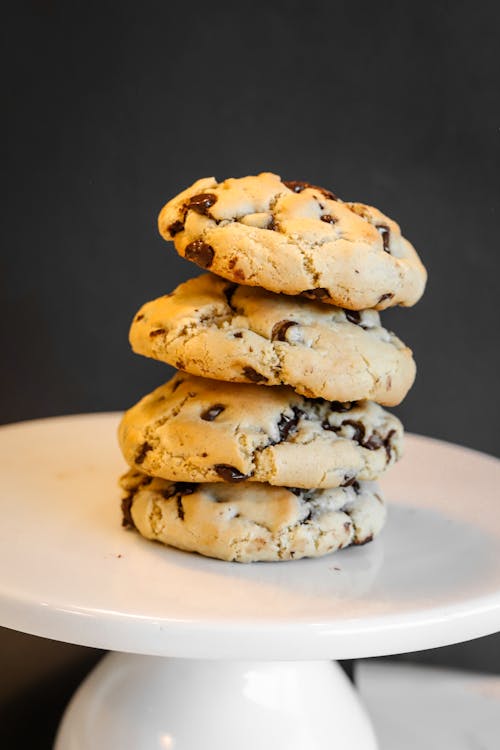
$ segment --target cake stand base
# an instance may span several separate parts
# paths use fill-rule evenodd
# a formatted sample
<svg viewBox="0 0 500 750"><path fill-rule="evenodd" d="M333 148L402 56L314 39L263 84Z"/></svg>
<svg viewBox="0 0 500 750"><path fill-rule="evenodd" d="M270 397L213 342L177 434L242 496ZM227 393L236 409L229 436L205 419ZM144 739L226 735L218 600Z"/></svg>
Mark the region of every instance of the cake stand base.
<svg viewBox="0 0 500 750"><path fill-rule="evenodd" d="M236 750L328 750L376 750L377 745L371 725L350 682L337 663L329 661L227 661L183 659L112 653L104 658L79 688L66 711L57 736L55 750L138 750Z"/></svg>

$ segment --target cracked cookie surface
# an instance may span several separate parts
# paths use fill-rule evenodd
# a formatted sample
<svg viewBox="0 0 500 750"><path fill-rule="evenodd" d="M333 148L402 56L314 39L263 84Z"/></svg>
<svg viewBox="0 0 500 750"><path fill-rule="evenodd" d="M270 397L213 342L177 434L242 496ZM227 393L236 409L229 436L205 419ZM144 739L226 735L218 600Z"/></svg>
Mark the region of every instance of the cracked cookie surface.
<svg viewBox="0 0 500 750"><path fill-rule="evenodd" d="M380 310L395 305L411 306L417 302L425 289L426 271L414 248L402 235L398 225L375 208L360 203L344 202L327 190L298 181L283 181L271 172L217 183L214 178L201 179L166 204L159 215L159 231L166 240L173 240L179 255L234 282L292 295L304 294L341 307L356 310L371 308Z"/></svg>
<svg viewBox="0 0 500 750"><path fill-rule="evenodd" d="M403 428L398 419L373 402L343 403L304 398L285 386L263 389L257 385L229 383L178 373L174 378L145 397L125 413L119 427L119 441L124 456L129 465L151 476L185 482L239 482L247 480L281 486L324 488L351 484L354 480L375 480L385 469L399 458L402 452Z"/></svg>
<svg viewBox="0 0 500 750"><path fill-rule="evenodd" d="M177 548L228 561L248 562L257 561L277 561L321 556L355 544L364 544L372 540L382 529L386 516L384 501L375 482L361 482L349 487L318 490L300 490L246 482L236 485L174 483L130 470L120 481L126 494L122 501L123 525L138 530L142 536Z"/></svg>
<svg viewBox="0 0 500 750"><path fill-rule="evenodd" d="M233 284L212 274L204 274L180 285L174 292L145 304L135 317L130 330L130 341L134 352L171 364L179 369L204 377L236 382L252 382L267 386L288 385L301 394L310 397L320 397L333 401L355 401L366 399L390 406L400 403L413 383L416 368L411 351L393 334L381 327L378 313L374 310L350 311L302 298L275 294L259 288Z"/></svg>

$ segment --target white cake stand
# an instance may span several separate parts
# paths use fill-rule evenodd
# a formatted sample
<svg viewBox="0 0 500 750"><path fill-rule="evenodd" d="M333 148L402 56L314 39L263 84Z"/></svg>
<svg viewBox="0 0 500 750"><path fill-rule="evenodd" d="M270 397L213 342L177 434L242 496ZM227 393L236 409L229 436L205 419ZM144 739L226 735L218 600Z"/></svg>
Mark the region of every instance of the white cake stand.
<svg viewBox="0 0 500 750"><path fill-rule="evenodd" d="M117 415L99 414L23 423L0 428L0 625L49 638L111 650L77 692L65 714L56 743L57 750L199 750L327 750L373 750L377 745L368 719L341 668L329 660L382 655L441 646L489 634L500 629L500 461L463 448L416 436L408 436L406 457L382 482L391 507L387 528L374 543L317 560L245 565L224 563L156 545L121 529L116 479L124 467L116 445Z"/></svg>

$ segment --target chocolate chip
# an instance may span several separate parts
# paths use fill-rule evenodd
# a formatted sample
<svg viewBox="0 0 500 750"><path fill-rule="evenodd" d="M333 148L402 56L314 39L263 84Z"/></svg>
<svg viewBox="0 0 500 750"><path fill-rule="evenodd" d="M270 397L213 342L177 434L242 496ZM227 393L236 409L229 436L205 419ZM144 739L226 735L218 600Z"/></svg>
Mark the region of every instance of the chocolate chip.
<svg viewBox="0 0 500 750"><path fill-rule="evenodd" d="M208 244L201 240L195 240L187 245L184 252L185 258L196 263L203 268L211 268L215 254L214 249Z"/></svg>
<svg viewBox="0 0 500 750"><path fill-rule="evenodd" d="M384 251L390 254L389 242L390 240L390 230L388 226L383 224L379 224L381 225L376 225L376 228L382 237Z"/></svg>
<svg viewBox="0 0 500 750"><path fill-rule="evenodd" d="M134 459L134 463L141 465L144 461L147 453L153 449L153 446L146 441L140 447L136 454Z"/></svg>
<svg viewBox="0 0 500 750"><path fill-rule="evenodd" d="M322 429L329 430L339 433L346 424L353 428L354 433L351 439L363 447L369 450L376 450L384 446L387 452L389 446L388 458L390 458L390 447L388 442L395 430L391 431L385 440L381 436L378 432L374 432L366 441L365 436L366 431L364 426L361 422L353 420L346 420L342 422L340 426L332 425L326 418L322 423ZM348 411L354 404L347 408L341 404L342 408L338 411ZM340 486L349 486L352 482L346 482ZM333 404L339 402L331 402Z"/></svg>
<svg viewBox="0 0 500 750"><path fill-rule="evenodd" d="M349 310L344 310L345 315L348 321L356 325L358 325L364 330L370 330L370 326L366 325L361 322L361 315L359 311Z"/></svg>
<svg viewBox="0 0 500 750"><path fill-rule="evenodd" d="M268 378L255 370L251 367L247 366L243 368L243 375L249 380L256 383L261 382L267 382Z"/></svg>
<svg viewBox="0 0 500 750"><path fill-rule="evenodd" d="M337 196L324 188L314 185L304 181L283 181L284 184L291 190L296 193L300 193L307 188L314 189L321 193L325 197L331 200L339 200Z"/></svg>
<svg viewBox="0 0 500 750"><path fill-rule="evenodd" d="M176 485L177 484L173 483L169 485L164 489L160 490L160 492L161 496L165 499L169 499L175 495L176 493Z"/></svg>
<svg viewBox="0 0 500 750"><path fill-rule="evenodd" d="M378 304L387 299L391 299L395 296L394 295L393 293L384 293L386 294L382 294L379 299L377 304Z"/></svg>
<svg viewBox="0 0 500 750"><path fill-rule="evenodd" d="M375 431L368 439L362 443L363 447L369 450L375 450L383 446L384 442L381 436Z"/></svg>
<svg viewBox="0 0 500 750"><path fill-rule="evenodd" d="M353 323L354 324L359 325L361 321L361 316L359 311L351 310L344 310L345 316L349 322Z"/></svg>
<svg viewBox="0 0 500 750"><path fill-rule="evenodd" d="M323 299L331 296L330 295L329 290L325 288L318 288L314 289L306 290L301 293L318 299Z"/></svg>
<svg viewBox="0 0 500 750"><path fill-rule="evenodd" d="M362 546L372 541L373 539L373 534L369 534L364 540L356 541L354 541L353 544L357 546Z"/></svg>
<svg viewBox="0 0 500 750"><path fill-rule="evenodd" d="M393 430L390 430L385 439L383 442L386 452L387 457L387 461L390 461L392 457L392 436L396 433L396 429L391 429Z"/></svg>
<svg viewBox="0 0 500 750"><path fill-rule="evenodd" d="M273 326L271 336L271 341L286 341L286 332L290 327L298 325L298 323L294 321L287 320L283 320L278 322Z"/></svg>
<svg viewBox="0 0 500 750"><path fill-rule="evenodd" d="M269 230L276 231L279 229L279 225L276 221L274 216L271 216L271 218L267 226L268 231Z"/></svg>
<svg viewBox="0 0 500 750"><path fill-rule="evenodd" d="M325 214L320 217L321 221L326 222L324 223L334 224L338 221L337 220L336 218L328 214Z"/></svg>
<svg viewBox="0 0 500 750"><path fill-rule="evenodd" d="M194 493L198 487L195 483L181 482L172 482L164 489L159 491L164 499L169 499L177 495L185 496Z"/></svg>
<svg viewBox="0 0 500 750"><path fill-rule="evenodd" d="M182 497L179 495L177 495L177 500L176 498L177 506L177 511L179 519L183 521L185 516L185 514L182 502Z"/></svg>
<svg viewBox="0 0 500 750"><path fill-rule="evenodd" d="M242 338L243 336L243 334L240 330L239 332L235 332L233 335L234 338Z"/></svg>
<svg viewBox="0 0 500 750"><path fill-rule="evenodd" d="M164 328L158 328L151 331L150 330L149 337L151 337L152 338L162 334L166 333L166 329Z"/></svg>
<svg viewBox="0 0 500 750"><path fill-rule="evenodd" d="M122 519L122 525L124 528L131 529L135 528L135 524L132 517L131 512L132 505L133 501L133 494L131 493L122 499L121 503Z"/></svg>
<svg viewBox="0 0 500 750"><path fill-rule="evenodd" d="M365 427L361 422L353 420L346 420L342 423L341 427L348 425L352 427L354 431L354 433L351 439L361 444L364 438L365 434Z"/></svg>
<svg viewBox="0 0 500 750"><path fill-rule="evenodd" d="M187 209L193 210L199 214L203 215L207 215L210 208L217 200L217 196L211 193L204 193L193 196L186 202L185 207Z"/></svg>
<svg viewBox="0 0 500 750"><path fill-rule="evenodd" d="M344 480L344 482L339 486L343 487L346 487L351 486L354 484L355 480L355 476L353 475L345 475Z"/></svg>
<svg viewBox="0 0 500 750"><path fill-rule="evenodd" d="M337 413L342 413L349 412L355 405L356 407L356 402L345 402L333 401L329 403L330 411ZM342 424L338 427L334 425L330 424L329 420L325 419L321 425L323 429L338 432L340 431Z"/></svg>
<svg viewBox="0 0 500 750"><path fill-rule="evenodd" d="M179 220L177 220L167 227L167 231L169 232L172 237L184 230L184 222Z"/></svg>
<svg viewBox="0 0 500 750"><path fill-rule="evenodd" d="M215 464L214 468L217 474L225 481L234 483L243 481L249 478L250 475L245 475L233 466L226 464Z"/></svg>
<svg viewBox="0 0 500 750"><path fill-rule="evenodd" d="M301 193L305 188L312 187L309 183L302 181L283 181L283 184L287 187L292 191L296 193Z"/></svg>
<svg viewBox="0 0 500 750"><path fill-rule="evenodd" d="M300 419L304 412L297 407L293 407L293 415L287 415L283 413L278 423L278 427L280 438L280 442L288 439L290 433L295 430Z"/></svg>
<svg viewBox="0 0 500 750"><path fill-rule="evenodd" d="M313 188L321 192L323 196L324 196L328 199L335 201L339 201L339 198L332 192L323 188L315 186L313 186Z"/></svg>
<svg viewBox="0 0 500 750"><path fill-rule="evenodd" d="M221 404L215 404L204 411L201 415L201 419L208 421L213 421L221 412L225 410L225 406Z"/></svg>
<svg viewBox="0 0 500 750"><path fill-rule="evenodd" d="M330 410L337 413L342 413L350 411L353 406L355 406L357 402L345 402L334 401L330 402Z"/></svg>

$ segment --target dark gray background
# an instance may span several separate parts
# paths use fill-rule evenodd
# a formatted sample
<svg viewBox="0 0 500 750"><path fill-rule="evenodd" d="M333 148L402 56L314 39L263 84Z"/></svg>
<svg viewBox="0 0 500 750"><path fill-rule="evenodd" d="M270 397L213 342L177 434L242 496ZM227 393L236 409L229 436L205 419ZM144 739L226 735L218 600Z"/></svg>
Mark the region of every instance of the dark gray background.
<svg viewBox="0 0 500 750"><path fill-rule="evenodd" d="M498 39L500 14L497 2L372 3L364 2L173 3L163 2L48 2L18 3L5 23L7 124L2 269L1 351L3 356L1 422L75 412L123 409L167 378L167 367L130 354L126 336L131 316L144 301L171 290L177 283L199 272L157 236L156 215L164 202L200 176L239 176L264 170L326 186L344 198L372 203L399 221L427 265L430 279L424 299L413 309L389 311L382 317L414 350L419 372L416 384L399 411L408 430L439 437L492 453L499 453L497 394L499 363L497 302L500 128ZM90 652L4 632L0 653L11 653L8 697L22 696L25 714L38 710L46 679L61 669L96 657ZM500 671L498 639L490 638L423 657ZM17 716L7 700L9 716Z"/></svg>

